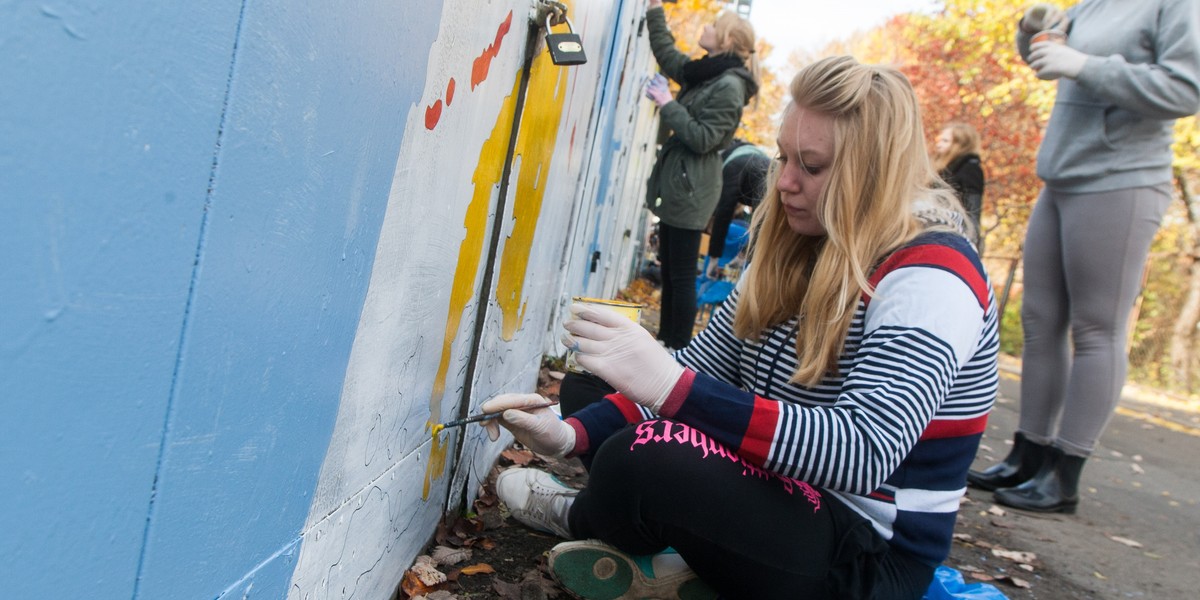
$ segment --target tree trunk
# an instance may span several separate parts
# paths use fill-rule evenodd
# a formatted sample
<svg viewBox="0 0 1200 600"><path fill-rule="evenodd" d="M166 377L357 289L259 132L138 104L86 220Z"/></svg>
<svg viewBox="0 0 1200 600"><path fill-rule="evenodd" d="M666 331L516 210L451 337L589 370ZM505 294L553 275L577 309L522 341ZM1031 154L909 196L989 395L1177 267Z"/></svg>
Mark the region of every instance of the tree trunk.
<svg viewBox="0 0 1200 600"><path fill-rule="evenodd" d="M1184 253L1187 263L1187 291L1173 327L1169 348L1169 355L1172 380L1186 390L1190 390L1195 383L1193 366L1197 361L1195 353L1200 336L1197 332L1200 325L1200 250L1197 246L1200 241L1200 207L1191 192L1187 178L1181 169L1175 168L1176 181L1187 210L1188 220L1192 230L1192 235L1188 236L1188 245Z"/></svg>

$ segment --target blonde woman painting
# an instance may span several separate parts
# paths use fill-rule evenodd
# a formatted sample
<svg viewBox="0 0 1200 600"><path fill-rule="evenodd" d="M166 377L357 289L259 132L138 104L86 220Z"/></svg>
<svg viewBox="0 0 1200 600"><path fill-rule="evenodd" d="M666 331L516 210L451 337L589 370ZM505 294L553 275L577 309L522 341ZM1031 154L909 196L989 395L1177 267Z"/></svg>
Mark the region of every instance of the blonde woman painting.
<svg viewBox="0 0 1200 600"><path fill-rule="evenodd" d="M908 80L895 70L834 56L804 68L791 83L769 189L752 220L754 257L733 295L691 345L671 356L642 328L613 312L576 305L563 343L577 350L579 363L619 391L561 421L536 394L505 394L483 404L484 412L502 412L497 422L535 452L554 456L579 455L590 468L587 488L577 492L537 469L509 469L498 476L497 492L519 522L575 541L558 544L548 556L552 573L571 593L584 598L782 598L795 599L922 598L938 564L946 558L967 473L997 391L997 319L991 288L976 253L955 223L964 223L957 204L945 187L930 187L935 177L928 158L917 100Z"/></svg>

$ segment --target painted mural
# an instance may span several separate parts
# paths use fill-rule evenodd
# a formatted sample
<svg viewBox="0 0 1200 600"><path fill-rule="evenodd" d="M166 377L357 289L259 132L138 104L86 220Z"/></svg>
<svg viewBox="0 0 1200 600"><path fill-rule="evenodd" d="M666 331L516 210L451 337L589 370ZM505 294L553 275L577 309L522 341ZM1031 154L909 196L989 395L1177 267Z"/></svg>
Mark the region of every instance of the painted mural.
<svg viewBox="0 0 1200 600"><path fill-rule="evenodd" d="M532 390L544 354L558 354L559 325L571 296L613 296L638 269L646 216L640 200L653 155L654 113L639 84L654 69L642 31L642 1L576 0L564 3L589 59L584 66L556 67L546 51L538 0L365 1L351 10L278 1L211 3L153 11L85 0L70 4L0 4L0 44L12 51L0 65L0 134L16 152L0 151L0 238L15 261L4 261L0 302L0 402L12 418L0 420L0 462L12 488L0 501L0 570L6 597L370 599L387 600L444 515L472 499L502 448L473 426L431 435L432 424L474 413L481 402L497 393Z"/></svg>

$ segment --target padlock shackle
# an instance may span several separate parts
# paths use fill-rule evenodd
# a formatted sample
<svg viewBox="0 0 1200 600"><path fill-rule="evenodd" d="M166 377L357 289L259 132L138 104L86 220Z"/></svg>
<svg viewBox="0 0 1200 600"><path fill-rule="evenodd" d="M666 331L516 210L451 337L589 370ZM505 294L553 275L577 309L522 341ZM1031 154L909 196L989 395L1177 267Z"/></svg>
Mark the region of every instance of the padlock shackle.
<svg viewBox="0 0 1200 600"><path fill-rule="evenodd" d="M546 29L547 33L551 33L553 31L552 29L551 20L555 13L551 12L546 15ZM563 12L562 18L568 27L568 33L574 33L572 24L569 18Z"/></svg>

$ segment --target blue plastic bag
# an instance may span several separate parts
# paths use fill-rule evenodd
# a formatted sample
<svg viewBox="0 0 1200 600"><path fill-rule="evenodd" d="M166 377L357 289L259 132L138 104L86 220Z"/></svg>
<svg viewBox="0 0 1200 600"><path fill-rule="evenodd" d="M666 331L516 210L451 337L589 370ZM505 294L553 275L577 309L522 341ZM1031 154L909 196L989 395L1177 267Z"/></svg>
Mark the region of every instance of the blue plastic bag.
<svg viewBox="0 0 1200 600"><path fill-rule="evenodd" d="M1007 600L1006 596L997 588L991 584L981 583L965 584L962 575L955 569L945 566L939 566L935 572L933 580L922 600Z"/></svg>

